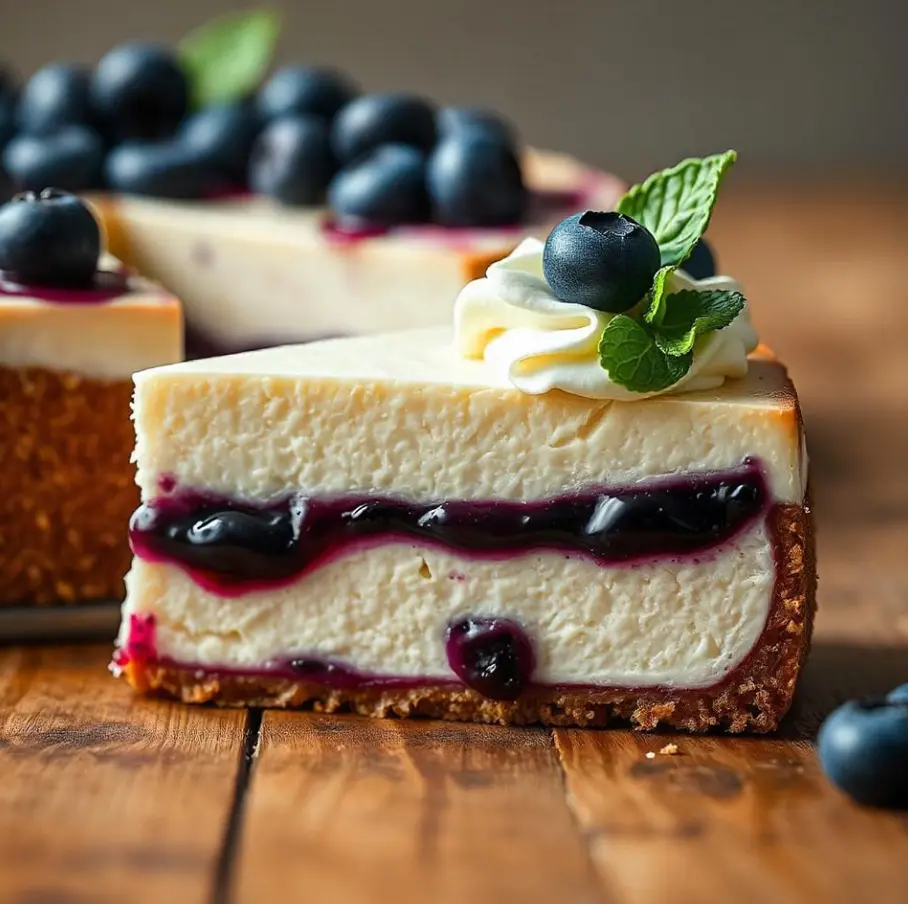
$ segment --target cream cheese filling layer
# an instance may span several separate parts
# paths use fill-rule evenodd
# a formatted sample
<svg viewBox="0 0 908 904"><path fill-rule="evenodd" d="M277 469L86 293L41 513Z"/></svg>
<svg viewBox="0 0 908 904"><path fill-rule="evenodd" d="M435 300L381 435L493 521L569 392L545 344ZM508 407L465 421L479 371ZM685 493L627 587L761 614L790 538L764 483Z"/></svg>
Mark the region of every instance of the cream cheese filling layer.
<svg viewBox="0 0 908 904"><path fill-rule="evenodd" d="M533 640L538 661L533 680L545 684L700 687L714 685L745 658L763 631L771 603L775 571L771 543L763 520L730 545L702 559L605 568L583 557L543 551L494 561L469 559L441 549L402 542L362 549L327 564L291 585L227 599L203 590L177 566L136 560L128 577L120 644L125 646L131 614L154 615L158 655L180 663L253 670L303 654L339 661L360 671L377 675L456 680L444 653L444 630L449 621L469 614L506 617L519 622Z"/></svg>

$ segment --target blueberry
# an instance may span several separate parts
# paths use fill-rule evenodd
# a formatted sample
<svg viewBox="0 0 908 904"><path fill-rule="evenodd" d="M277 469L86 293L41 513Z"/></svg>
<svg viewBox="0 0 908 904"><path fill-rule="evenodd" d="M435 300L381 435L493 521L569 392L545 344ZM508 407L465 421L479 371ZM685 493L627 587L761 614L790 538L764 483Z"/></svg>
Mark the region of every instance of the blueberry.
<svg viewBox="0 0 908 904"><path fill-rule="evenodd" d="M880 699L867 701L850 701L834 711L822 725L818 738L819 754L823 768L830 780L844 792L860 803L869 805L896 808L908 808L908 703L891 702Z"/></svg>
<svg viewBox="0 0 908 904"><path fill-rule="evenodd" d="M340 222L348 224L387 227L411 223L424 222L428 216L428 200L426 190L426 164L424 155L414 148L400 144L386 144L339 172L329 185L329 205Z"/></svg>
<svg viewBox="0 0 908 904"><path fill-rule="evenodd" d="M705 279L715 276L717 272L716 263L713 251L705 239L701 238L696 244L690 256L682 265L682 269L693 278L699 280Z"/></svg>
<svg viewBox="0 0 908 904"><path fill-rule="evenodd" d="M299 66L289 66L276 71L259 91L256 101L257 111L262 122L267 122L291 114L318 116L330 121L338 111L355 97L358 91L355 85L344 76L332 70Z"/></svg>
<svg viewBox="0 0 908 904"><path fill-rule="evenodd" d="M13 98L0 94L0 151L4 147L16 132L16 104Z"/></svg>
<svg viewBox="0 0 908 904"><path fill-rule="evenodd" d="M908 684L903 684L896 688L887 695L887 702L892 703L901 703L908 704Z"/></svg>
<svg viewBox="0 0 908 904"><path fill-rule="evenodd" d="M507 619L467 617L451 624L447 629L445 643L449 666L467 686L489 699L511 701L517 699L530 681L535 665L534 651L528 636L518 624Z"/></svg>
<svg viewBox="0 0 908 904"><path fill-rule="evenodd" d="M236 182L245 181L250 153L257 131L257 118L250 104L244 103L226 103L211 106L196 113L183 122L178 134L178 140L195 155L210 162L211 166Z"/></svg>
<svg viewBox="0 0 908 904"><path fill-rule="evenodd" d="M510 225L520 222L526 210L528 196L517 157L513 149L481 131L467 129L453 134L439 143L429 159L427 180L434 220L444 225L482 227Z"/></svg>
<svg viewBox="0 0 908 904"><path fill-rule="evenodd" d="M660 249L653 235L631 217L613 212L587 211L564 219L554 228L545 243L543 257L544 274L554 295L562 301L580 304L605 312L619 313L630 309L642 299L651 286L654 275L660 266Z"/></svg>
<svg viewBox="0 0 908 904"><path fill-rule="evenodd" d="M373 94L360 97L350 102L337 114L332 127L332 145L336 156L341 163L349 163L384 144L404 144L426 152L430 151L436 141L436 131L434 110L430 104L418 97L401 94Z"/></svg>
<svg viewBox="0 0 908 904"><path fill-rule="evenodd" d="M448 107L439 111L437 121L439 134L444 137L468 130L479 130L500 143L513 148L517 146L517 137L513 127L508 121L492 111L475 107Z"/></svg>
<svg viewBox="0 0 908 904"><path fill-rule="evenodd" d="M40 191L45 188L54 187L76 192L100 187L104 152L103 139L88 126L68 125L53 133L41 136L19 135L10 141L3 152L3 164L13 183L20 190Z"/></svg>
<svg viewBox="0 0 908 904"><path fill-rule="evenodd" d="M153 45L137 43L122 45L106 54L99 63L91 80L91 97L96 113L101 117L106 129L115 141L131 139L157 140L171 136L187 111L189 93L186 77L169 50Z"/></svg>
<svg viewBox="0 0 908 904"><path fill-rule="evenodd" d="M161 142L130 141L118 146L108 154L105 165L105 176L108 187L115 191L130 194L175 199L201 199L218 187L218 181L208 162L178 141L172 140Z"/></svg>
<svg viewBox="0 0 908 904"><path fill-rule="evenodd" d="M27 191L0 207L0 268L12 279L26 285L81 287L90 285L96 270L101 247L101 238L98 223L85 203L75 196L55 189L46 189L39 194Z"/></svg>
<svg viewBox="0 0 908 904"><path fill-rule="evenodd" d="M48 65L38 70L26 84L19 101L18 112L18 125L23 132L39 135L54 131L65 125L78 124L87 124L91 122L89 89L90 77L87 68L74 64L60 63Z"/></svg>
<svg viewBox="0 0 908 904"><path fill-rule="evenodd" d="M248 173L249 184L253 191L271 197L285 205L313 205L323 202L328 184L335 170L335 164L330 145L330 132L327 123L319 117L291 115L276 120L269 124L258 137L252 151Z"/></svg>

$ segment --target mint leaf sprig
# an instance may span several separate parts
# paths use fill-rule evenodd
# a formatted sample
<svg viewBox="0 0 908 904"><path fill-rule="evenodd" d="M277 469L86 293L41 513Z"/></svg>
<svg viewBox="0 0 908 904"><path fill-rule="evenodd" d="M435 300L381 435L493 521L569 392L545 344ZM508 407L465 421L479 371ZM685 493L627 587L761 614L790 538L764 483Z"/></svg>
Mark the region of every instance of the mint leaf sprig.
<svg viewBox="0 0 908 904"><path fill-rule="evenodd" d="M708 333L728 327L744 308L746 298L739 292L685 290L666 295L671 276L689 256L707 228L722 180L736 159L736 151L730 151L704 158L691 158L651 176L642 183L629 189L617 205L617 211L633 218L651 232L659 245L662 265L655 275L639 319L624 314L615 316L604 329L599 346L599 362L614 381L633 392L648 393L664 390L681 380L691 369L696 341Z"/></svg>

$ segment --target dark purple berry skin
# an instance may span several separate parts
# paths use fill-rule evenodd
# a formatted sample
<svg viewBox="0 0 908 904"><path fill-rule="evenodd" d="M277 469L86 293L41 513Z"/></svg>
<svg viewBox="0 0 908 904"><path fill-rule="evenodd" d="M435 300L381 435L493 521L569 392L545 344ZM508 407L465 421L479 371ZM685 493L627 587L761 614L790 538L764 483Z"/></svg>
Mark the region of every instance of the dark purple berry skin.
<svg viewBox="0 0 908 904"><path fill-rule="evenodd" d="M26 84L19 100L17 119L19 128L22 132L34 135L44 135L68 125L89 125L92 121L89 91L90 71L81 65L65 63L54 63L39 69Z"/></svg>
<svg viewBox="0 0 908 904"><path fill-rule="evenodd" d="M891 703L903 703L908 704L908 683L906 683L897 687L887 695L887 701Z"/></svg>
<svg viewBox="0 0 908 904"><path fill-rule="evenodd" d="M483 132L490 138L507 147L516 148L518 144L516 133L511 123L493 111L475 107L447 107L438 111L437 120L439 135L443 138L459 133L472 130Z"/></svg>
<svg viewBox="0 0 908 904"><path fill-rule="evenodd" d="M104 153L104 144L99 134L89 127L80 125L67 125L52 133L39 136L21 134L10 140L3 153L3 167L18 190L40 192L43 188L56 187L67 191L78 192L99 188L101 184Z"/></svg>
<svg viewBox="0 0 908 904"><path fill-rule="evenodd" d="M698 280L703 280L715 276L717 272L716 262L714 252L705 239L701 238L696 244L691 254L681 267L691 277Z"/></svg>
<svg viewBox="0 0 908 904"><path fill-rule="evenodd" d="M109 153L105 162L105 179L109 189L127 194L183 200L202 199L217 189L221 182L207 160L194 153L192 149L175 140L160 142L147 142L135 140L121 144Z"/></svg>
<svg viewBox="0 0 908 904"><path fill-rule="evenodd" d="M510 701L518 699L530 682L535 666L535 656L531 641L520 625L507 619L476 617L471 616L452 623L446 631L446 650L449 664L457 676L470 688L488 699Z"/></svg>
<svg viewBox="0 0 908 904"><path fill-rule="evenodd" d="M423 222L428 218L428 201L425 183L425 158L417 149L408 146L387 144L337 173L329 188L329 204L338 222L350 227L386 227Z"/></svg>
<svg viewBox="0 0 908 904"><path fill-rule="evenodd" d="M91 101L105 131L114 143L131 139L154 141L171 137L188 110L189 89L186 77L172 53L166 48L144 43L130 43L115 48L103 57L96 68L91 81Z"/></svg>
<svg viewBox="0 0 908 904"><path fill-rule="evenodd" d="M523 219L528 201L528 192L524 184L519 161L513 148L480 129L469 128L453 133L438 144L429 160L427 176L433 219L442 225L457 227L490 227L515 225Z"/></svg>
<svg viewBox="0 0 908 904"><path fill-rule="evenodd" d="M257 134L257 118L250 103L233 102L209 106L188 117L180 126L178 140L195 155L209 162L211 168L236 184L244 184L252 146Z"/></svg>
<svg viewBox="0 0 908 904"><path fill-rule="evenodd" d="M0 268L6 277L25 285L81 288L90 285L94 279L101 247L100 229L88 206L76 196L54 189L46 189L39 194L29 192L18 195L0 208Z"/></svg>
<svg viewBox="0 0 908 904"><path fill-rule="evenodd" d="M851 701L836 709L822 725L818 738L818 749L822 766L830 780L844 792L861 804L896 809L908 809L908 700L898 702L902 690L896 690L896 700L882 698L868 701Z"/></svg>
<svg viewBox="0 0 908 904"><path fill-rule="evenodd" d="M332 147L339 162L345 165L386 144L400 144L407 145L425 153L431 150L436 140L435 110L429 103L419 97L403 94L372 94L362 96L350 102L339 111L332 124Z"/></svg>
<svg viewBox="0 0 908 904"><path fill-rule="evenodd" d="M261 122L266 123L288 115L316 116L330 122L342 107L358 96L357 86L341 74L330 69L296 66L289 66L277 70L261 88L256 98L256 109Z"/></svg>
<svg viewBox="0 0 908 904"><path fill-rule="evenodd" d="M330 144L330 133L326 122L320 117L292 114L275 120L266 126L255 142L251 155L248 173L248 182L253 191L271 197L285 206L314 205L323 203L329 182L336 168Z"/></svg>
<svg viewBox="0 0 908 904"><path fill-rule="evenodd" d="M543 254L543 271L553 293L560 301L579 304L604 312L619 313L629 310L642 300L650 288L661 261L659 246L651 233L631 217L614 212L587 211L564 219L554 228L546 241Z"/></svg>

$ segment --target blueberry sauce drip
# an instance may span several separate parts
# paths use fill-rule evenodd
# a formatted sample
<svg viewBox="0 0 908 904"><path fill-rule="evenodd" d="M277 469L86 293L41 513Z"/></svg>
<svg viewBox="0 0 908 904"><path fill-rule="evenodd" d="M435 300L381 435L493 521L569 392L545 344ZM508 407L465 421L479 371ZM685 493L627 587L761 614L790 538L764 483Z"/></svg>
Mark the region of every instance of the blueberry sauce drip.
<svg viewBox="0 0 908 904"><path fill-rule="evenodd" d="M516 700L530 682L535 666L535 656L530 639L521 626L511 620L498 618L466 617L448 626L444 645L451 670L469 687L488 699L507 701Z"/></svg>
<svg viewBox="0 0 908 904"><path fill-rule="evenodd" d="M536 502L461 500L421 503L377 496L293 497L263 507L190 492L177 492L141 506L131 519L130 534L135 554L146 559L178 563L206 588L229 596L290 581L363 543L411 541L442 547L471 557L498 558L546 549L588 556L602 564L619 565L664 558L697 557L725 544L760 515L769 501L763 474L755 463L749 462L734 472L690 476L624 489L592 489Z"/></svg>
<svg viewBox="0 0 908 904"><path fill-rule="evenodd" d="M21 297L36 299L44 302L64 304L98 304L111 301L124 295L129 291L128 278L124 271L97 271L91 285L83 288L75 288L21 284L4 272L0 271L0 296Z"/></svg>

